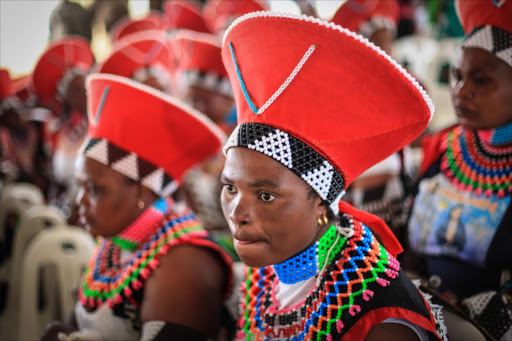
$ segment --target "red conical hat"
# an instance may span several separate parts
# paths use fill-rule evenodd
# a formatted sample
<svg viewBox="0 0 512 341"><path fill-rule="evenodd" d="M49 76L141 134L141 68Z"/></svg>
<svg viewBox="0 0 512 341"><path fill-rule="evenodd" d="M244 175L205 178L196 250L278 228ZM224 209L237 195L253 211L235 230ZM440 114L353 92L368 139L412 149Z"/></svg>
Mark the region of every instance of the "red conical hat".
<svg viewBox="0 0 512 341"><path fill-rule="evenodd" d="M267 5L263 2L255 0L239 0L235 1L229 0L210 0L205 5L203 9L203 16L205 19L206 23L212 32L218 33L224 31L234 20L243 15L252 12L269 10Z"/></svg>
<svg viewBox="0 0 512 341"><path fill-rule="evenodd" d="M6 69L2 68L1 70L0 68L0 101L1 101L5 98L9 97L12 94L11 89L11 79L9 71Z"/></svg>
<svg viewBox="0 0 512 341"><path fill-rule="evenodd" d="M161 196L166 196L173 192L181 182L184 174L192 167L218 152L225 138L220 129L205 116L187 105L157 90L120 76L104 74L94 74L87 78L89 125L89 140L84 149L84 155L105 164L126 176L146 186Z"/></svg>
<svg viewBox="0 0 512 341"><path fill-rule="evenodd" d="M396 28L399 18L400 10L397 0L347 0L337 11L330 21L352 31L363 35L368 39L377 29L388 28ZM374 27L371 29L366 28L366 24L372 22Z"/></svg>
<svg viewBox="0 0 512 341"><path fill-rule="evenodd" d="M362 37L344 28L312 17L275 14L268 12L259 12L246 15L234 22L224 36L222 57L232 83L239 124L225 147L243 146L263 152L288 167L310 185L337 212L337 204L347 186L366 169L401 149L425 130L434 110L431 100L415 79L386 54Z"/></svg>
<svg viewBox="0 0 512 341"><path fill-rule="evenodd" d="M145 67L150 68L155 67L161 72L163 71L172 76L174 73L177 61L168 41L167 35L164 31L156 30L148 30L132 34L119 41L110 55L103 63L96 68L95 72L113 74L133 79L134 73L138 70Z"/></svg>
<svg viewBox="0 0 512 341"><path fill-rule="evenodd" d="M201 5L199 2L191 0L174 0L165 2L164 9L167 19L167 29L169 30L186 29L206 33L210 33L210 31L206 25L202 14Z"/></svg>
<svg viewBox="0 0 512 341"><path fill-rule="evenodd" d="M94 62L94 57L90 48L88 41L80 37L64 37L50 45L37 62L32 75L32 84L35 92L42 103L47 103L55 100L58 84L67 71L74 68L79 69L84 73L88 73Z"/></svg>
<svg viewBox="0 0 512 341"><path fill-rule="evenodd" d="M456 5L457 13L466 34L462 47L474 47L481 48L494 54L512 67L512 0L483 0L479 1L457 0Z"/></svg>
<svg viewBox="0 0 512 341"><path fill-rule="evenodd" d="M175 36L172 41L173 48L179 61L177 73L181 81L200 86L222 94L232 96L231 87L226 70L223 64L221 54L221 43L215 35L187 30L180 30Z"/></svg>
<svg viewBox="0 0 512 341"><path fill-rule="evenodd" d="M119 21L112 29L110 35L111 42L115 45L119 41L128 36L132 34L148 30L157 30L165 28L162 27L164 18L161 18L162 22L153 15L150 16L146 17L138 20L132 19L128 16L121 19Z"/></svg>

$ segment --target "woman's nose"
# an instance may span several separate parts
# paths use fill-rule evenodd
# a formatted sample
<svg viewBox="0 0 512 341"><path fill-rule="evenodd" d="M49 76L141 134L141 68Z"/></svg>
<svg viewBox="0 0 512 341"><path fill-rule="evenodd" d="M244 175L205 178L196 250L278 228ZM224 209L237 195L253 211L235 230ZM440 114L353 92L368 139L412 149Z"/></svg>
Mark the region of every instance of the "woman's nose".
<svg viewBox="0 0 512 341"><path fill-rule="evenodd" d="M249 207L247 201L243 196L239 194L233 201L231 209L229 214L229 218L234 225L238 228L249 224L250 220L250 213L248 209Z"/></svg>

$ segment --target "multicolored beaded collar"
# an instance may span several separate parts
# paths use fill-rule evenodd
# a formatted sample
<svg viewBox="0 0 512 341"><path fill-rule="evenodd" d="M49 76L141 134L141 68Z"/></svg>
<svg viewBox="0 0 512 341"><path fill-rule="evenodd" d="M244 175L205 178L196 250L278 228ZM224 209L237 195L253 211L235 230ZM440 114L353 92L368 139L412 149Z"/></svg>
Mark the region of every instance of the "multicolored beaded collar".
<svg viewBox="0 0 512 341"><path fill-rule="evenodd" d="M512 123L498 129L477 131L467 130L460 126L455 128L447 134L443 141L443 146L446 150L441 160L441 169L447 178L461 190L470 191L487 196L495 195L502 197L512 193Z"/></svg>
<svg viewBox="0 0 512 341"><path fill-rule="evenodd" d="M396 278L400 269L399 262L383 248L365 225L345 215L346 219L352 221L353 237L335 239L336 227L331 226L315 251L317 260L334 244L337 250L332 263L326 268L326 273L321 279L320 285L315 286L304 301L288 309L279 309L275 291L278 281L288 277L291 282L298 279L296 275L282 276L285 271L295 270L296 261L284 267L278 265L279 278L275 271L276 267L247 268L247 281L243 287L242 312L238 325L237 339L266 340L330 340L333 334L344 332L344 318L361 313L361 306L357 304L359 300L370 301L374 294L372 287L389 285L389 279ZM309 259L311 252L309 247L300 258ZM311 274L306 270L301 279ZM316 262L321 265L322 261Z"/></svg>
<svg viewBox="0 0 512 341"><path fill-rule="evenodd" d="M159 258L167 253L170 247L186 240L190 243L193 238L201 238L207 235L201 224L188 208L177 209L171 199L160 199L147 209L128 227L118 236L111 238L98 238L96 247L82 278L79 290L79 298L82 304L91 308L100 307L105 301L112 307L126 299L133 300L134 292L143 288L143 282L159 264ZM121 259L121 250L129 250L134 252L128 259Z"/></svg>

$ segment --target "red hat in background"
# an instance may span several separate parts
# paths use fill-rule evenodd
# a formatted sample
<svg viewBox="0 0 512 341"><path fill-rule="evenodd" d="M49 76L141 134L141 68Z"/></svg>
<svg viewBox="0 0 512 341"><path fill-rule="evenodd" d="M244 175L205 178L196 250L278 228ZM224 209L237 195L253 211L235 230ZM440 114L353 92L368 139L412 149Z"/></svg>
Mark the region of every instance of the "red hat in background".
<svg viewBox="0 0 512 341"><path fill-rule="evenodd" d="M456 7L457 13L463 27L466 36L462 44L462 48L471 47L480 48L492 53L512 67L512 0L494 0L480 1L456 0Z"/></svg>
<svg viewBox="0 0 512 341"><path fill-rule="evenodd" d="M264 11L269 9L265 2L254 0L239 0L235 1L231 0L210 0L205 5L203 11L203 15L207 24L211 31L217 34L227 29L230 24L236 19L247 13L259 11Z"/></svg>
<svg viewBox="0 0 512 341"><path fill-rule="evenodd" d="M156 30L148 30L132 34L119 41L110 55L103 63L96 68L95 72L100 73L108 73L130 78L143 82L141 74L147 75L148 72L155 76L164 87L168 87L172 83L172 79L176 65L176 59L169 42L167 35L164 31Z"/></svg>
<svg viewBox="0 0 512 341"><path fill-rule="evenodd" d="M57 96L57 88L67 72L72 71L87 74L94 63L94 58L88 41L80 37L65 37L51 44L38 60L32 74L32 84L35 92L39 97L40 103L48 103L54 101Z"/></svg>
<svg viewBox="0 0 512 341"><path fill-rule="evenodd" d="M311 17L275 14L270 12L259 12L245 15L233 23L224 36L222 57L232 83L239 124L231 136L225 148L241 146L262 152L286 166L306 182L337 212L339 201L345 190L355 178L368 168L404 147L426 129L434 109L431 100L418 83L396 62L370 42L349 30Z"/></svg>
<svg viewBox="0 0 512 341"><path fill-rule="evenodd" d="M83 154L104 164L147 187L157 194L163 197L173 193L181 182L184 174L192 167L217 153L226 138L219 128L205 116L187 105L157 90L120 76L104 74L95 74L87 77L86 86L88 92L89 140L84 149Z"/></svg>
<svg viewBox="0 0 512 341"><path fill-rule="evenodd" d="M132 34L148 30L163 30L165 27L165 18L161 15L155 12L151 12L149 15L144 18L140 19L132 19L128 16L119 20L119 21L112 29L110 35L111 42L115 44L122 39Z"/></svg>
<svg viewBox="0 0 512 341"><path fill-rule="evenodd" d="M369 38L377 31L381 29L387 29L395 31L397 26L400 14L400 8L397 0L348 0L339 8L332 18L331 22Z"/></svg>
<svg viewBox="0 0 512 341"><path fill-rule="evenodd" d="M0 68L0 101L2 101L6 98L10 96L12 94L11 89L11 79L9 71L6 69L2 68L1 70Z"/></svg>
<svg viewBox="0 0 512 341"><path fill-rule="evenodd" d="M211 34L201 33L188 30L180 30L172 40L173 48L176 54L179 65L177 71L177 76L179 83L184 84L197 86L228 96L233 96L230 82L225 68L222 61L221 52L221 46L220 42L216 36Z"/></svg>
<svg viewBox="0 0 512 341"><path fill-rule="evenodd" d="M180 29L186 29L206 33L210 33L210 31L206 25L205 21L202 15L202 4L193 0L172 0L164 3L164 10L167 20L167 30L172 31Z"/></svg>
<svg viewBox="0 0 512 341"><path fill-rule="evenodd" d="M31 75L29 74L13 79L11 82L11 89L13 94L22 101L24 102L28 100L33 93L31 87L30 88L31 80Z"/></svg>

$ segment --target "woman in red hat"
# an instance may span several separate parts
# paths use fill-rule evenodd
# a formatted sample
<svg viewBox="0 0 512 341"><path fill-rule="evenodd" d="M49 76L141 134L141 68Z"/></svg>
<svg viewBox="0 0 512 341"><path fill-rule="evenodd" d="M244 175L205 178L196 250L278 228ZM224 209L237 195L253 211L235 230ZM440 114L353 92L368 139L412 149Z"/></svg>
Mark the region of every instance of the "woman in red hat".
<svg viewBox="0 0 512 341"><path fill-rule="evenodd" d="M425 92L411 76L386 54L362 37L342 27L310 17L258 12L242 16L231 25L223 40L223 60L233 86L239 123L224 148L226 161L222 176L224 186L221 197L222 207L234 238L235 249L246 266L246 281L242 287L241 311L236 339L244 340L443 340L444 327L439 318L440 308L430 304L402 270L395 256L403 250L389 228L378 218L340 201L347 187L363 171L406 145L426 128L433 111L432 103Z"/></svg>
<svg viewBox="0 0 512 341"><path fill-rule="evenodd" d="M54 325L46 331L46 338L60 330L59 340L165 340L169 339L192 340L204 340L215 337L219 330L223 301L230 287L231 275L230 260L219 247L208 239L208 235L192 212L182 203L174 201L171 196L179 186L185 173L197 163L217 152L224 140L224 134L204 116L186 105L151 88L115 75L98 74L89 77L87 83L90 126L88 139L84 147L77 171L77 180L80 186L79 200L81 221L97 240L97 246L79 284L79 301L74 309L75 331L70 326Z"/></svg>
<svg viewBox="0 0 512 341"><path fill-rule="evenodd" d="M58 198L56 203L60 206L66 205L72 207L76 193L76 188L74 180L74 162L78 154L79 149L87 135L87 108L85 86L85 77L89 72L94 62L94 58L88 41L83 38L69 36L53 42L41 56L37 62L32 75L32 86L41 106L52 111L53 118L47 124L47 133L52 153L52 171L56 183L64 188L63 194Z"/></svg>
<svg viewBox="0 0 512 341"><path fill-rule="evenodd" d="M496 339L509 340L512 334L511 276L512 268L512 232L510 228L512 221L512 43L512 0L498 1L456 1L457 11L466 34L456 63L451 72L451 93L458 124L426 138L423 144L424 156L418 190L409 224L409 235L410 247L424 260L424 274L432 286L456 303L470 296L474 298L465 301L471 316L490 331ZM509 295L508 304L506 299L501 294Z"/></svg>

